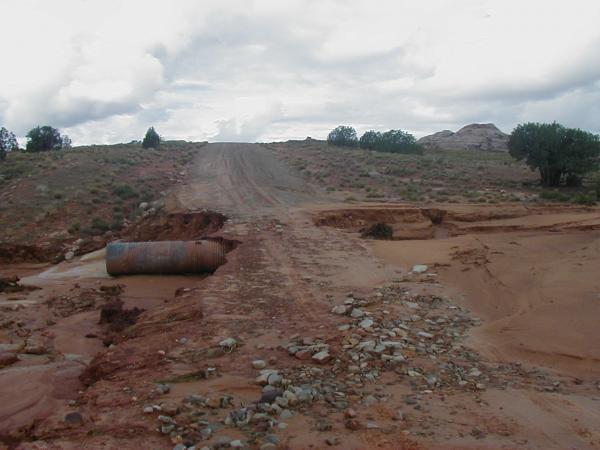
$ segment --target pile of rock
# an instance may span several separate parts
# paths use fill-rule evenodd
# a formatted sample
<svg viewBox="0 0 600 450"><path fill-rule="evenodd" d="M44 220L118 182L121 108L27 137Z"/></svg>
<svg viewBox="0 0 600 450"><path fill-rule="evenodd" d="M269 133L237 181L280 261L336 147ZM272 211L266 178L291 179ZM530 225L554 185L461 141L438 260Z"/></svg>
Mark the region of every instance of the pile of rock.
<svg viewBox="0 0 600 450"><path fill-rule="evenodd" d="M345 428L349 430L376 429L385 432L397 431L399 422L405 430L411 419L399 408L390 419L392 424L378 423L368 412L371 406L396 400L391 393L377 384L385 372L394 372L398 384L406 383L413 393L403 397L403 402L420 412L422 402L431 394L450 395L454 392L472 392L476 397L489 386L505 387L518 376L526 384L532 379L544 390L559 389L560 385L550 383L540 374L533 374L515 365L488 364L476 353L462 345L466 332L481 322L443 296L415 294L398 279L393 284L376 289L367 299L349 293L341 303L332 307L331 313L344 320L338 327L339 336L291 336L288 343L279 348L301 364L283 368L270 368L264 360L252 360L251 365L256 372L255 383L261 387L260 398L248 404L227 394L211 395L190 395L176 407L163 404L147 406L143 412L157 414L160 432L170 437L177 450L193 448L201 442L208 444L201 449L257 447L264 450L276 447L279 443L278 433L287 428L287 422L298 414L315 417L315 431L332 431L331 416L337 412L342 414ZM245 434L246 439L232 439L222 435L227 426ZM221 348L234 349L240 343L235 337L220 341ZM328 445L337 445L336 439L328 436ZM425 415L412 423L422 426Z"/></svg>

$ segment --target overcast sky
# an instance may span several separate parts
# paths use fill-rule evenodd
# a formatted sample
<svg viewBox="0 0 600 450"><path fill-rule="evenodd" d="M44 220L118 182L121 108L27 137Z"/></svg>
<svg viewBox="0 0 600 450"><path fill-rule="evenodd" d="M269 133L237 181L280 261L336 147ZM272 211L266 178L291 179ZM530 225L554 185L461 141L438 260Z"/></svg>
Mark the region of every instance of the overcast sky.
<svg viewBox="0 0 600 450"><path fill-rule="evenodd" d="M49 124L72 136L74 144L125 142L140 138L151 124L167 139L226 141L268 141L307 137L322 138L337 124L352 124L357 130L401 128L420 136L444 129L455 130L471 122L492 122L507 132L522 121L555 121L596 132L600 132L600 0L462 0L378 1L289 0L191 1L75 0L2 0L0 95L0 123L23 137L32 126Z"/></svg>

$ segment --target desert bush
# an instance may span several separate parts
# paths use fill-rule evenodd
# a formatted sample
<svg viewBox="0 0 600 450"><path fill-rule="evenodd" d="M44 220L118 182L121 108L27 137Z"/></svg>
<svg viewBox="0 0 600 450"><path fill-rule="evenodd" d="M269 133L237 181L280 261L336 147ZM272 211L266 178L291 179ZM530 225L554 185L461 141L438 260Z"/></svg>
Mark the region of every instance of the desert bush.
<svg viewBox="0 0 600 450"><path fill-rule="evenodd" d="M575 203L581 205L593 206L596 202L595 196L593 195L589 195L581 193L576 195L575 195L572 200Z"/></svg>
<svg viewBox="0 0 600 450"><path fill-rule="evenodd" d="M383 222L378 222L363 230L361 234L364 239L365 237L384 240L391 240L393 237L393 228L389 225Z"/></svg>
<svg viewBox="0 0 600 450"><path fill-rule="evenodd" d="M81 227L80 228L80 224L77 222L75 223L74 223L68 228L68 232L71 234L75 234L79 232Z"/></svg>
<svg viewBox="0 0 600 450"><path fill-rule="evenodd" d="M351 147L358 147L358 141L356 131L353 127L340 125L331 131L327 138L328 145Z"/></svg>
<svg viewBox="0 0 600 450"><path fill-rule="evenodd" d="M117 185L112 189L112 193L120 198L124 200L136 197L138 196L138 194L130 185L124 184L120 184L122 185Z"/></svg>
<svg viewBox="0 0 600 450"><path fill-rule="evenodd" d="M542 191L539 195L539 197L546 200L562 202L567 202L571 200L570 196L564 193L558 191L548 190L546 191Z"/></svg>
<svg viewBox="0 0 600 450"><path fill-rule="evenodd" d="M147 131L145 136L142 142L142 147L146 149L151 148L159 148L161 141L159 134L155 131L154 127L150 127Z"/></svg>
<svg viewBox="0 0 600 450"><path fill-rule="evenodd" d="M59 150L62 148L63 142L62 138L58 129L57 129L47 125L43 126L38 126L30 130L27 135L28 141L26 145L26 151L35 153L55 150Z"/></svg>
<svg viewBox="0 0 600 450"><path fill-rule="evenodd" d="M596 196L596 200L600 201L600 174L598 174L593 178L593 182L592 180L594 191Z"/></svg>
<svg viewBox="0 0 600 450"><path fill-rule="evenodd" d="M362 135L359 142L360 148L365 149L374 150L380 141L381 139L381 133L371 130L369 130Z"/></svg>
<svg viewBox="0 0 600 450"><path fill-rule="evenodd" d="M92 219L91 226L92 231L105 232L109 229L108 225L103 219L96 217Z"/></svg>
<svg viewBox="0 0 600 450"><path fill-rule="evenodd" d="M7 152L11 151L18 150L18 144L14 133L10 131L3 127L0 130L0 161L4 161L6 158Z"/></svg>
<svg viewBox="0 0 600 450"><path fill-rule="evenodd" d="M533 123L519 124L510 135L508 146L510 155L517 160L524 160L531 170L538 170L542 184L555 187L564 183L569 186L577 186L581 184L583 175L598 168L600 152L600 136L574 128L567 128L555 122L551 124Z"/></svg>
<svg viewBox="0 0 600 450"><path fill-rule="evenodd" d="M412 154L422 154L423 150L421 146L417 144L416 139L412 134L399 130L390 130L381 134L380 138L376 144L374 150L384 152Z"/></svg>

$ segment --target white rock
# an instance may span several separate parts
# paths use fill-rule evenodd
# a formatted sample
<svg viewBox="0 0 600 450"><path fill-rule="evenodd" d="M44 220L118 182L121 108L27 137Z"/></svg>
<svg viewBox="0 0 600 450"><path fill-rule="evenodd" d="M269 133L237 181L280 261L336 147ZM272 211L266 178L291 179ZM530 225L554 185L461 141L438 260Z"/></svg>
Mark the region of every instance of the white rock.
<svg viewBox="0 0 600 450"><path fill-rule="evenodd" d="M476 368L472 368L469 373L469 376L472 377L477 377L481 376L482 373Z"/></svg>
<svg viewBox="0 0 600 450"><path fill-rule="evenodd" d="M366 318L367 319L363 319L359 324L359 327L366 329L370 328L374 323L372 319Z"/></svg>
<svg viewBox="0 0 600 450"><path fill-rule="evenodd" d="M361 309L357 308L353 308L350 315L354 318L360 318L364 316L366 314Z"/></svg>
<svg viewBox="0 0 600 450"><path fill-rule="evenodd" d="M347 310L347 306L343 305L336 305L338 306L334 306L331 311L333 314L342 315L346 314Z"/></svg>
<svg viewBox="0 0 600 450"><path fill-rule="evenodd" d="M266 362L263 360L256 360L252 361L252 367L255 369L259 369L257 370L264 369L266 366Z"/></svg>
<svg viewBox="0 0 600 450"><path fill-rule="evenodd" d="M232 348L236 346L237 344L237 340L231 337L229 337L219 342L219 346L223 347L224 348Z"/></svg>
<svg viewBox="0 0 600 450"><path fill-rule="evenodd" d="M412 272L415 273L423 273L427 271L428 270L428 266L427 265L417 264L412 267Z"/></svg>
<svg viewBox="0 0 600 450"><path fill-rule="evenodd" d="M315 361L319 363L323 363L328 361L331 357L328 351L322 351L313 355L312 358Z"/></svg>

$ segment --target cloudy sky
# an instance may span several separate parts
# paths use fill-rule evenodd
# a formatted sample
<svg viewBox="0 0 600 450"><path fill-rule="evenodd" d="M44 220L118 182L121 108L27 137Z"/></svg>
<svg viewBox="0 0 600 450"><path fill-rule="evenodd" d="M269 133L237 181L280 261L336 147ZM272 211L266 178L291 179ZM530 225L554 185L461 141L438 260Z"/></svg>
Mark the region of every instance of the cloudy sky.
<svg viewBox="0 0 600 450"><path fill-rule="evenodd" d="M142 0L2 0L0 95L0 123L21 136L37 124L51 124L72 137L74 144L125 142L140 138L151 124L167 139L220 141L267 141L309 137L322 138L337 124L352 124L358 130L400 128L420 136L444 129L455 129L472 122L494 122L507 133L520 121L555 121L600 133L600 1L596 0L376 0L248 0L230 1Z"/></svg>

